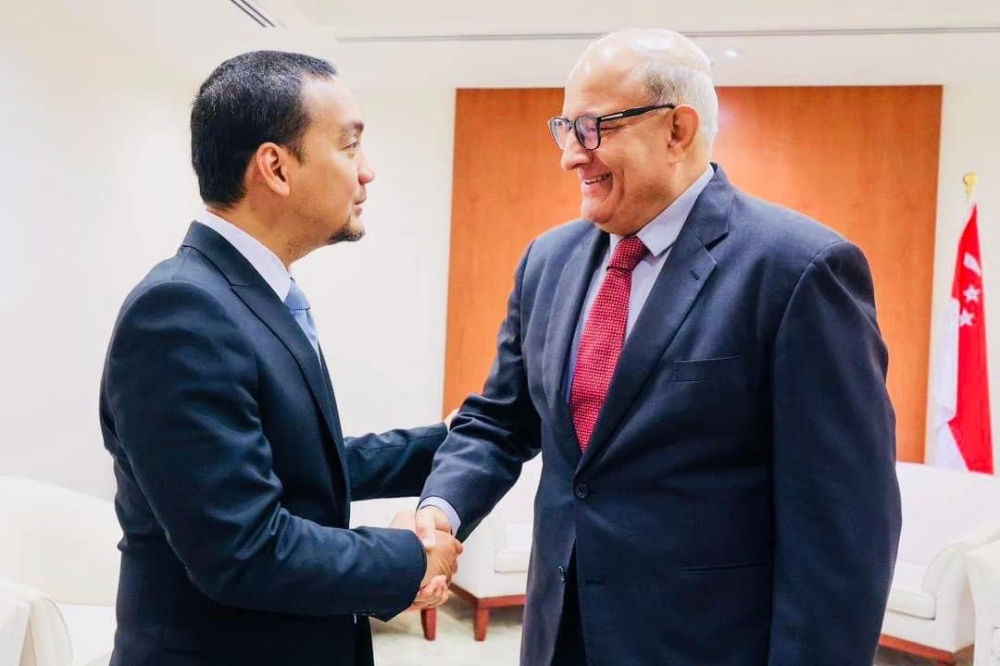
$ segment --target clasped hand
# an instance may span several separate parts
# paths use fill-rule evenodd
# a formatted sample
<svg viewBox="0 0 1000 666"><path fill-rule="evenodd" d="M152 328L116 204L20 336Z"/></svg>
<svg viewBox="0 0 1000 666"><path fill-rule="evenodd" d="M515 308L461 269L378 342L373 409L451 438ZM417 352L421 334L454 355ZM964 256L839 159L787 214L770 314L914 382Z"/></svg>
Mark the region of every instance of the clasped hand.
<svg viewBox="0 0 1000 666"><path fill-rule="evenodd" d="M463 545L451 535L451 527L444 513L435 507L425 507L418 512L404 511L398 512L389 527L397 529L406 529L412 531L421 539L427 554L427 568L418 593L411 608L421 610L435 608L446 602L450 596L449 585L452 577L458 569L458 557L463 551Z"/></svg>

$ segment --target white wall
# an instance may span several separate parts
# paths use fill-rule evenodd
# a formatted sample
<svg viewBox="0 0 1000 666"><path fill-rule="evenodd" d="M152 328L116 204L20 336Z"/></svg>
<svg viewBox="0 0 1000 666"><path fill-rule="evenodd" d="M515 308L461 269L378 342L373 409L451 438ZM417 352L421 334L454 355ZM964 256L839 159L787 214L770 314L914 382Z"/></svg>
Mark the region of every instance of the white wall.
<svg viewBox="0 0 1000 666"><path fill-rule="evenodd" d="M346 434L439 422L442 415L454 125L454 90L355 91L366 125L363 144L377 175L370 187L362 218L368 234L360 241L319 249L292 268L311 302L337 397Z"/></svg>
<svg viewBox="0 0 1000 666"><path fill-rule="evenodd" d="M186 118L191 91L186 83L163 69L82 29L43 2L21 4L15 21L0 22L0 129L4 154L0 169L4 245L0 262L0 473L43 479L96 494L109 495L113 488L110 458L103 450L97 417L98 386L105 347L119 302L153 262L173 252L197 194L188 161Z"/></svg>
<svg viewBox="0 0 1000 666"><path fill-rule="evenodd" d="M154 263L173 254L200 203L189 159L188 111L199 81L175 75L163 67L72 22L45 0L19 13L19 21L0 24L0 80L5 88L0 113L5 159L0 163L5 245L0 260L0 422L0 473L36 478L108 497L114 490L111 460L103 448L97 413L99 381L108 337L122 299ZM454 90L400 93L358 93L369 127L364 142L378 172L363 216L370 233L362 242L318 251L294 268L312 301L347 433L436 422L441 416L449 232Z"/></svg>
<svg viewBox="0 0 1000 666"><path fill-rule="evenodd" d="M995 470L1000 472L1000 325L1000 128L996 110L1000 104L1000 85L991 87L945 87L943 101L933 295L933 318L930 375L933 381L937 371L938 346L943 330L945 306L951 290L958 241L967 219L968 211L962 177L968 171L976 172L979 178L975 196L979 204L979 225L985 295ZM933 398L929 391L927 431L928 460L933 460Z"/></svg>

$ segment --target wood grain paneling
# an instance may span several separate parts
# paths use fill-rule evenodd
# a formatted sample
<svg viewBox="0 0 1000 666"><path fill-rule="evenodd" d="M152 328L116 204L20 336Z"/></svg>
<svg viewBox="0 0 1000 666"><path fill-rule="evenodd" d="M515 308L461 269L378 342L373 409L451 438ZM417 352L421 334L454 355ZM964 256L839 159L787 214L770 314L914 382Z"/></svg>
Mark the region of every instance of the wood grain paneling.
<svg viewBox="0 0 1000 666"><path fill-rule="evenodd" d="M546 121L562 109L562 89L530 89L526 90L459 90L457 94L445 377L444 406L446 411L458 406L467 394L481 389L494 355L497 333L502 320L518 260L532 239L548 229L579 216L579 182L575 174L562 171L559 166L560 153L548 134Z"/></svg>
<svg viewBox="0 0 1000 666"><path fill-rule="evenodd" d="M941 87L845 87L837 88L720 88L720 133L713 156L737 186L754 195L794 208L838 230L864 250L873 269L880 324L890 349L889 387L897 414L898 457L902 460L923 460L941 100ZM559 170L559 153L548 136L545 121L561 109L562 93L559 89L459 90L457 100L444 409L456 407L469 392L480 390L494 354L496 336L517 261L531 239L549 228L578 215L579 191L575 176Z"/></svg>

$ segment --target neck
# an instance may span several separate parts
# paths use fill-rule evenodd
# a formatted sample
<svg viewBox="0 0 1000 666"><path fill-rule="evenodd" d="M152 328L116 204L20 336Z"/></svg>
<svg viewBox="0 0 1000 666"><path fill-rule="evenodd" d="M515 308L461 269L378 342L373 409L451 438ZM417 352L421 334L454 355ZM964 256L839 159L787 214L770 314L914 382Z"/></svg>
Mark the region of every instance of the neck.
<svg viewBox="0 0 1000 666"><path fill-rule="evenodd" d="M282 230L289 226L265 214L244 199L244 201L225 209L212 205L207 206L208 211L227 221L253 237L277 256L287 269L296 261L307 253L298 251L296 244Z"/></svg>
<svg viewBox="0 0 1000 666"><path fill-rule="evenodd" d="M670 185L670 200L668 205L677 199L701 177L710 164L708 158L701 159L693 159L680 163Z"/></svg>
<svg viewBox="0 0 1000 666"><path fill-rule="evenodd" d="M649 219L645 219L634 225L621 230L602 228L602 230L624 236L633 235L637 233L671 205L702 176L709 165L708 158L701 160L687 160L679 164L664 185L663 196L652 206L653 210L646 211Z"/></svg>

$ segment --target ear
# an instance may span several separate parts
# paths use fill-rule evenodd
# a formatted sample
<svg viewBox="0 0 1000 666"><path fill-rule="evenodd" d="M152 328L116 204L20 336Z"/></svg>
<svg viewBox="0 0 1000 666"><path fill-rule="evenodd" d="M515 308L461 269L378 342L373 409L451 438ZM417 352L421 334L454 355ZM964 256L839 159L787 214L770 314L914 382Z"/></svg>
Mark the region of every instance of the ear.
<svg viewBox="0 0 1000 666"><path fill-rule="evenodd" d="M669 152L680 160L690 152L695 142L700 125L700 117L696 109L689 105L678 105L671 114L670 138L668 145Z"/></svg>
<svg viewBox="0 0 1000 666"><path fill-rule="evenodd" d="M248 166L249 170L248 181L256 180L276 195L284 197L290 193L289 172L290 162L296 158L284 147L272 142L260 144L252 157Z"/></svg>

